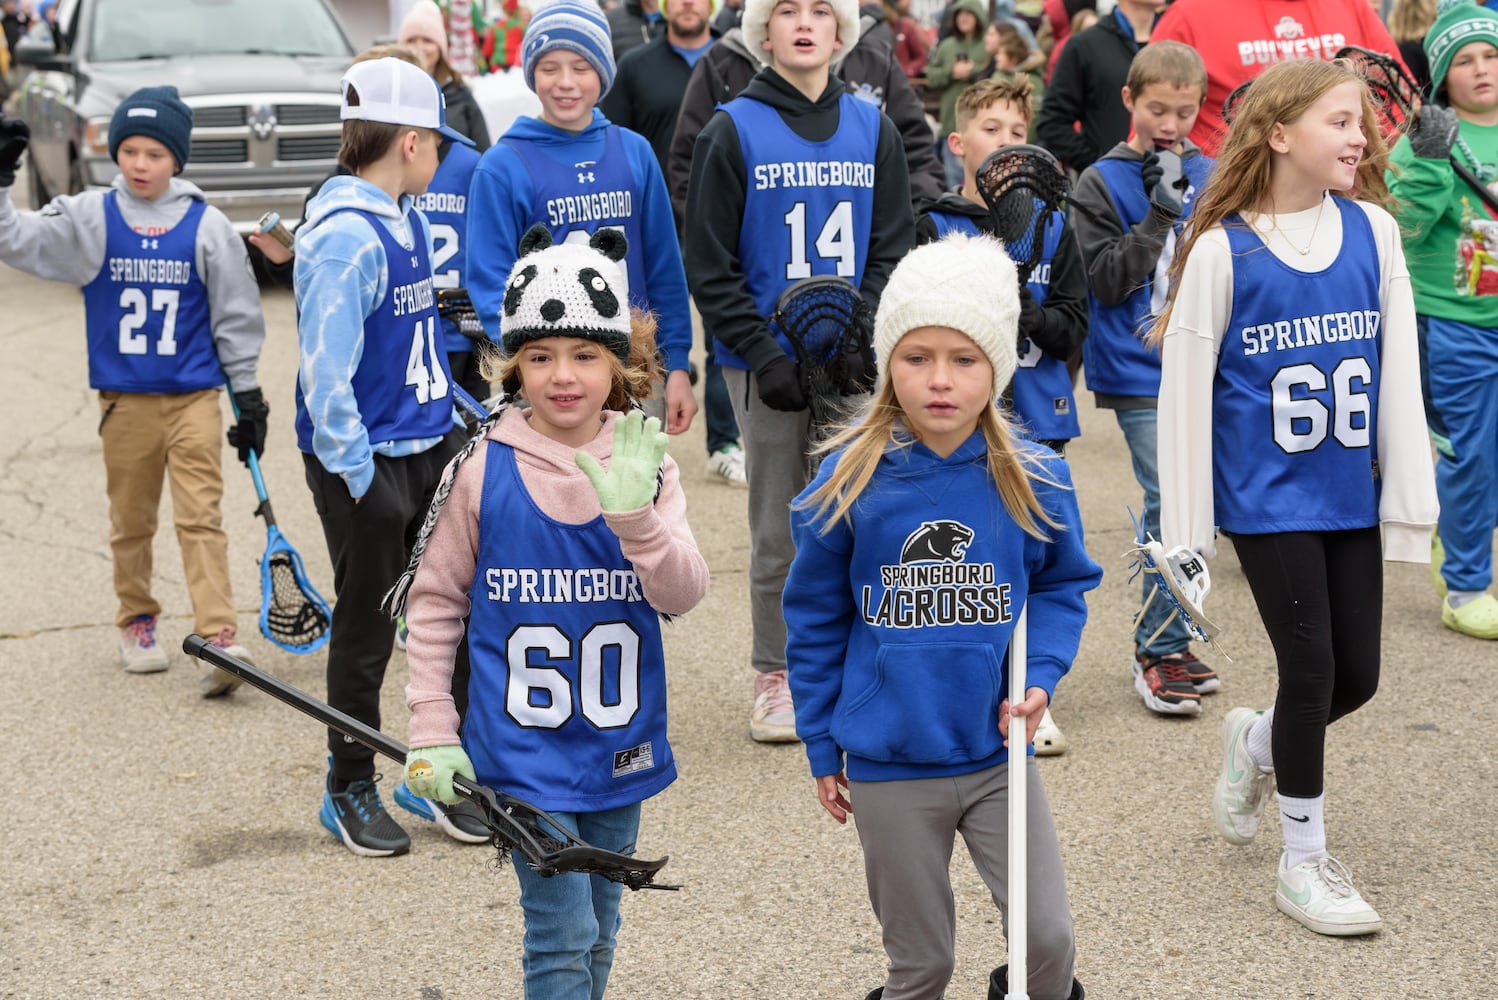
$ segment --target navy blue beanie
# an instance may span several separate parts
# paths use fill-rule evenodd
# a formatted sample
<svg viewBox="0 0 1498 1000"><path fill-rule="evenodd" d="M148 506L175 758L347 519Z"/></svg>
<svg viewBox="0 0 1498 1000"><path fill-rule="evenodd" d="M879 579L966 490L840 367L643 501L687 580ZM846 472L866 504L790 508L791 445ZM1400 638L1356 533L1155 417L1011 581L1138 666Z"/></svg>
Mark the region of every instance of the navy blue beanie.
<svg viewBox="0 0 1498 1000"><path fill-rule="evenodd" d="M180 173L189 161L193 112L180 98L175 86L156 86L139 89L123 100L114 111L109 130L108 151L111 159L117 161L118 147L129 136L144 136L161 142L176 159L176 173Z"/></svg>

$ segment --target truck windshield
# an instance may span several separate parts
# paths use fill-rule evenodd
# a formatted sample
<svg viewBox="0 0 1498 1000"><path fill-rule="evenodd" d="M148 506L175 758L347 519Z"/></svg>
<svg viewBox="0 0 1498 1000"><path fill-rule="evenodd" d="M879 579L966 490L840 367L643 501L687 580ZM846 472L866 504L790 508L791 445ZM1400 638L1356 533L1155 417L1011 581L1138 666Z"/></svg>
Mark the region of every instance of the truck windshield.
<svg viewBox="0 0 1498 1000"><path fill-rule="evenodd" d="M304 0L98 0L95 6L89 51L93 61L108 62L184 56L250 53L319 56L348 58L352 51L323 3Z"/></svg>

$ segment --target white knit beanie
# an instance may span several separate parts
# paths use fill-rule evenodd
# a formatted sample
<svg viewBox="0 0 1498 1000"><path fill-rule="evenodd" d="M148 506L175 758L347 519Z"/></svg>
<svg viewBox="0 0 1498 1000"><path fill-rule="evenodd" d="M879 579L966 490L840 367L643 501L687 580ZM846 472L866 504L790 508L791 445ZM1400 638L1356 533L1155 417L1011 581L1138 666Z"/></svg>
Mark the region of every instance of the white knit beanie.
<svg viewBox="0 0 1498 1000"><path fill-rule="evenodd" d="M989 236L954 233L939 241L921 246L907 254L894 269L882 293L875 321L874 343L878 373L878 392L888 381L888 359L904 334L921 327L947 327L965 334L987 355L993 370L993 395L996 400L1012 378L1017 365L1017 340L1020 305L1017 269L999 240Z"/></svg>
<svg viewBox="0 0 1498 1000"><path fill-rule="evenodd" d="M777 0L745 0L740 25L745 47L765 66L771 65L771 57L762 44L768 39L768 23ZM835 69L847 56L856 44L860 35L860 17L858 0L829 0L838 22L837 38L841 41L841 47L832 54L831 67Z"/></svg>
<svg viewBox="0 0 1498 1000"><path fill-rule="evenodd" d="M398 35L399 43L404 44L415 38L423 37L435 42L444 58L448 57L449 40L448 33L441 9L431 0L418 0L400 24Z"/></svg>

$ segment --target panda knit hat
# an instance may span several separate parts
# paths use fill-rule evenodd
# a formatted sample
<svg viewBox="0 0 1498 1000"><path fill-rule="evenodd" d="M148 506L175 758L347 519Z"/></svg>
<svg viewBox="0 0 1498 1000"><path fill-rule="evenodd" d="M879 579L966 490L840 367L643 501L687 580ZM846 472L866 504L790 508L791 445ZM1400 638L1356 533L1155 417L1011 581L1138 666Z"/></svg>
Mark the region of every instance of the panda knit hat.
<svg viewBox="0 0 1498 1000"><path fill-rule="evenodd" d="M1431 93L1438 93L1442 90L1454 55L1464 46L1473 42L1484 41L1498 47L1498 13L1469 0L1441 0L1436 19L1425 37L1423 45L1431 66Z"/></svg>
<svg viewBox="0 0 1498 1000"><path fill-rule="evenodd" d="M778 0L745 0L740 25L745 46L760 63L767 66L771 64L771 55L763 47L768 37L768 23ZM852 50L860 37L860 17L858 0L829 0L837 21L837 37L841 42L841 47L832 54L831 67L835 69Z"/></svg>
<svg viewBox="0 0 1498 1000"><path fill-rule="evenodd" d="M964 333L987 355L993 370L993 395L996 400L1009 383L1017 366L1017 340L1020 305L1017 269L999 240L989 236L954 233L939 241L921 246L907 254L894 269L881 295L875 321L874 338L879 390L889 381L888 360L901 338L920 327L948 327Z"/></svg>
<svg viewBox="0 0 1498 1000"><path fill-rule="evenodd" d="M627 240L619 230L603 229L593 235L588 244L568 242L554 245L548 228L537 223L521 239L519 255L507 281L501 309L501 349L506 358L514 355L525 343L547 337L572 337L595 341L627 363L631 344L631 322L629 304L623 290L626 286L620 264L627 251Z"/></svg>

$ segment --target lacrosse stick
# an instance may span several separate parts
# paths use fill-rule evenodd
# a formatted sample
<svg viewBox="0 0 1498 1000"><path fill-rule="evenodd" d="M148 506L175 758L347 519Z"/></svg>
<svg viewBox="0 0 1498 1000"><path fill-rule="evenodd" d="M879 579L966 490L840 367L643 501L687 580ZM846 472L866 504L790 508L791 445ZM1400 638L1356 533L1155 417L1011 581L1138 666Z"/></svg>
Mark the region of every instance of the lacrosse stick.
<svg viewBox="0 0 1498 1000"><path fill-rule="evenodd" d="M1227 96L1224 100L1222 110L1222 116L1225 124L1230 127L1233 123L1238 107L1245 95L1250 85L1254 81L1250 79L1236 86Z"/></svg>
<svg viewBox="0 0 1498 1000"><path fill-rule="evenodd" d="M1418 85L1398 62L1388 55L1357 46L1347 46L1337 51L1336 58L1346 60L1364 80L1379 116L1386 139L1419 127L1421 97ZM1491 215L1498 217L1498 197L1465 165L1452 155L1449 160L1454 172L1477 195Z"/></svg>
<svg viewBox="0 0 1498 1000"><path fill-rule="evenodd" d="M770 324L784 334L794 350L804 393L811 411L811 440L814 444L825 436L830 427L845 416L845 396L867 391L864 381L873 379L869 312L855 284L843 277L822 275L798 280L781 294Z"/></svg>
<svg viewBox="0 0 1498 1000"><path fill-rule="evenodd" d="M1027 983L1027 809L1028 719L1019 719L1019 738L1016 745L1015 719L1011 714L1009 736L1008 772L1009 776L1008 842L1008 985L1007 1000L1028 1000ZM1027 688L1027 604L1020 609L1009 645L1009 703L1011 707L1025 701Z"/></svg>
<svg viewBox="0 0 1498 1000"><path fill-rule="evenodd" d="M1017 268L1019 282L1022 287L1042 258L1046 230L1055 212L1064 209L1069 195L1069 182L1058 161L1050 152L1038 146L1022 144L1002 148L989 155L983 162L975 176L978 192L989 209L996 235L1001 239Z"/></svg>
<svg viewBox="0 0 1498 1000"><path fill-rule="evenodd" d="M277 527L256 453L250 449L247 462L259 502L254 513L264 519L267 532L266 548L260 560L261 602L259 625L262 634L275 645L290 652L304 654L316 651L327 642L330 634L331 612L328 604L308 580L301 557ZM235 418L240 416L232 391L228 395Z"/></svg>
<svg viewBox="0 0 1498 1000"><path fill-rule="evenodd" d="M463 336L476 341L487 340L484 329L467 290L463 288L447 288L436 291L436 302L439 315L445 320L452 322Z"/></svg>
<svg viewBox="0 0 1498 1000"><path fill-rule="evenodd" d="M633 889L676 889L680 886L657 884L653 880L668 859L646 861L594 847L570 834L557 819L525 801L455 775L454 790L478 808L491 832L491 841L502 864L513 850L520 850L533 870L546 878L566 871L597 875ZM392 738L217 647L199 635L188 635L183 641L183 651L233 675L376 752L405 765L408 748Z"/></svg>
<svg viewBox="0 0 1498 1000"><path fill-rule="evenodd" d="M1220 629L1204 615L1202 607L1211 585L1210 578L1205 561L1199 554L1185 546L1177 546L1167 552L1161 543L1144 531L1141 523L1135 518L1136 546L1125 554L1135 558L1129 567L1134 570L1129 579L1130 584L1142 573L1151 574L1157 579L1135 618L1136 627L1157 597L1166 602L1171 612L1144 644L1152 643L1177 616L1196 640L1213 646Z"/></svg>

